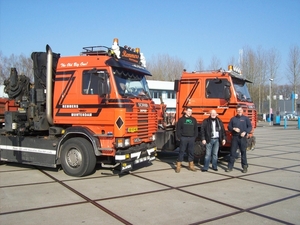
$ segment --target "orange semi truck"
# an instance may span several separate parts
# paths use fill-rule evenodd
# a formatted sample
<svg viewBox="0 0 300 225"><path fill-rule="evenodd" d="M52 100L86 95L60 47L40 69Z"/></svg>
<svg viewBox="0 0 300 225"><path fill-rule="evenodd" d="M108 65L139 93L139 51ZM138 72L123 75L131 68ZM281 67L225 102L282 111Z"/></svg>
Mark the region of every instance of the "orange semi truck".
<svg viewBox="0 0 300 225"><path fill-rule="evenodd" d="M156 152L155 135L157 128L157 111L154 103L151 99L145 76L151 76L150 72L145 68L145 59L138 48L134 49L126 46L119 46L118 39L114 39L112 47L97 46L85 47L80 56L60 57L60 54L53 53L50 47L46 45L46 52L33 52L31 56L33 60L34 76L34 83L30 83L29 78L24 75L18 75L16 69L12 67L10 76L4 83L6 92L10 98L0 100L3 124L1 124L0 145L1 162L14 162L55 168L61 165L65 173L71 176L83 176L91 174L94 170L97 162L106 168L117 169L122 173L132 170L134 165L139 163L150 162L155 159Z"/></svg>
<svg viewBox="0 0 300 225"><path fill-rule="evenodd" d="M219 117L223 122L226 130L227 142L225 146L221 147L219 153L221 154L225 154L229 153L231 142L231 133L226 129L231 118L236 115L236 109L237 105L241 105L244 110L244 115L248 116L252 124L253 128L252 132L248 136L248 143L247 150L254 149L255 145L255 138L253 133L257 123L257 114L254 103L252 101L246 84L251 82L243 77L239 69L230 65L227 71L223 70L196 72L183 72L180 80L175 80L174 84L174 88L176 92L176 122L182 116L186 107L191 107L193 111L193 115L196 119L198 123L199 135L203 120L209 116L209 112L213 109L217 111ZM158 130L156 139L158 151L173 151L178 145L176 141L176 134L175 125ZM204 157L205 149L201 142L200 137L196 138L195 155L199 158ZM163 104L161 108L165 107Z"/></svg>

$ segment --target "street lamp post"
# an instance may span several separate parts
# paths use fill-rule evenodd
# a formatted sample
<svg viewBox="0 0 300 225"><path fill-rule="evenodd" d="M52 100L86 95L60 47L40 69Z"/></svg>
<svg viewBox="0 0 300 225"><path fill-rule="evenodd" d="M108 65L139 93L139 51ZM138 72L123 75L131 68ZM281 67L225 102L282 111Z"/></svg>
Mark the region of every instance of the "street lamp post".
<svg viewBox="0 0 300 225"><path fill-rule="evenodd" d="M269 113L270 125L272 125L272 121L271 118L272 120L271 114L272 116L272 108L271 103L272 89L272 84L273 78L269 78L270 83L269 90Z"/></svg>

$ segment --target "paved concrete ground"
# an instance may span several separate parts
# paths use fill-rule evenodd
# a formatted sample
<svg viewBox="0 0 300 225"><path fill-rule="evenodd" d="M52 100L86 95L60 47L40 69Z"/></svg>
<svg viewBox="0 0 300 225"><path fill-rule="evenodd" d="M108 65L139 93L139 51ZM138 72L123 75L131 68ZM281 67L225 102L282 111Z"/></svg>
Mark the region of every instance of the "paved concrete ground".
<svg viewBox="0 0 300 225"><path fill-rule="evenodd" d="M175 155L166 155L160 157L149 166L140 168L132 173L121 177L115 175L111 175L109 170L98 169L93 175L82 178L69 177L62 171L12 164L0 164L0 225L14 224L128 224L230 224L300 224L300 132L297 128L295 123L290 123L286 129L282 126L270 126L266 123L259 123L256 133L257 139L256 150L248 152L249 170L247 174L241 173L240 159L236 162L234 170L229 174L224 171L227 163L220 158L219 163L219 171L200 172L200 165L197 166L198 172L190 172L185 168L177 175L174 170Z"/></svg>

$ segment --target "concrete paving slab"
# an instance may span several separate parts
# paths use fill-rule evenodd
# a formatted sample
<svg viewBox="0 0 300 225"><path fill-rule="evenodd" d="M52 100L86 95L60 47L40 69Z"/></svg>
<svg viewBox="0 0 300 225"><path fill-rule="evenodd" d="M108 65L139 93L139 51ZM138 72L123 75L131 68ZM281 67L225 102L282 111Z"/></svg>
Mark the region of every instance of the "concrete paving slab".
<svg viewBox="0 0 300 225"><path fill-rule="evenodd" d="M51 177L52 179L64 181L80 180L84 179L99 178L108 176L101 173L108 173L112 175L114 173L110 170L106 169L98 169L92 174L88 176L84 177L72 177L65 174L63 170L55 170L43 169L47 176Z"/></svg>
<svg viewBox="0 0 300 225"><path fill-rule="evenodd" d="M194 223L223 215L229 214L237 211L236 209L215 203L177 190L170 190L154 193L156 194L147 194L139 196L133 196L129 198L112 199L98 202L100 204L111 210L118 208L129 209L131 210L124 210L118 212L120 216L133 224L145 224L149 225L166 224L180 225Z"/></svg>
<svg viewBox="0 0 300 225"><path fill-rule="evenodd" d="M217 201L244 209L267 203L268 202L273 201L293 195L298 194L297 191L288 190L254 182L233 178L234 179L218 181L217 183L210 183L182 188L182 189L196 194L202 196L212 199L217 200Z"/></svg>
<svg viewBox="0 0 300 225"><path fill-rule="evenodd" d="M7 212L24 210L41 208L42 207L46 207L64 204L73 203L84 202L85 200L79 196L73 193L61 185L57 183L49 183L45 184L40 184L28 185L9 187L0 188L0 212L3 213Z"/></svg>
<svg viewBox="0 0 300 225"><path fill-rule="evenodd" d="M246 158L260 157L265 156L269 156L286 154L286 152L281 150L280 151L273 149L269 149L263 148L265 149L257 149L253 151L249 152L248 150L247 155L248 157Z"/></svg>
<svg viewBox="0 0 300 225"><path fill-rule="evenodd" d="M69 186L78 191L84 195L92 199L112 198L113 197L125 196L134 194L138 194L147 192L151 192L168 188L168 187L133 176L129 175L130 176L124 176L120 178L118 177L109 177L98 179L94 179L70 181L66 181L65 184Z"/></svg>
<svg viewBox="0 0 300 225"><path fill-rule="evenodd" d="M0 165L0 172L9 171L18 171L29 170L34 169L34 167L30 165L21 164L13 163L9 163L1 162Z"/></svg>
<svg viewBox="0 0 300 225"><path fill-rule="evenodd" d="M253 214L254 213L242 212L244 213L235 214L218 220L218 219L212 221L206 222L205 222L202 224L209 225L218 225L222 224L229 225L258 225L262 224L267 225L282 225L282 222L278 221L279 222L270 219Z"/></svg>
<svg viewBox="0 0 300 225"><path fill-rule="evenodd" d="M288 168L285 168L284 170L298 172L300 172L300 165L298 166L299 165L295 166L292 166ZM300 181L299 182L300 184Z"/></svg>
<svg viewBox="0 0 300 225"><path fill-rule="evenodd" d="M300 162L300 154L296 152L294 153L287 153L278 155L274 155L273 158L283 159L287 159L295 161L295 160L299 162Z"/></svg>
<svg viewBox="0 0 300 225"><path fill-rule="evenodd" d="M277 171L276 169L276 171L272 171L264 173L262 173L246 176L243 178L245 179L253 181L258 181L263 183L270 184L277 186L284 187L296 190L300 190L300 173L291 171L281 170ZM273 178L276 177L276 179Z"/></svg>
<svg viewBox="0 0 300 225"><path fill-rule="evenodd" d="M275 218L279 220L286 221L285 224L287 224L287 222L291 224L299 224L300 222L300 215L299 210L300 202L300 198L299 193L296 197L290 198L287 199L270 205L264 206L253 210L251 211L255 212L271 217Z"/></svg>
<svg viewBox="0 0 300 225"><path fill-rule="evenodd" d="M0 179L0 187L12 186L13 185L32 184L37 184L47 182L53 182L53 180L46 176L38 170L30 169L32 170L27 169L29 170L22 170L17 172L17 173L10 170L11 171L6 172L1 174Z"/></svg>
<svg viewBox="0 0 300 225"><path fill-rule="evenodd" d="M100 165L97 165L95 170L94 173L88 176L84 177L72 177L65 174L61 169L57 169L41 168L44 171L50 176L54 179L66 181L71 180L78 180L94 178L99 178L113 176L117 176L119 172L119 171L107 168L101 168ZM155 161L151 162L151 164L147 163L146 163L142 165L137 165L135 169L134 168L134 172L152 171L159 170L166 168L170 168L171 167L165 164L165 163L154 166L152 165L157 162ZM122 174L124 175L119 175L122 176L127 176L126 175Z"/></svg>
<svg viewBox="0 0 300 225"><path fill-rule="evenodd" d="M223 170L227 167L226 157L219 159L218 164L219 171L200 172L202 165L196 165L197 171L196 173L187 170L185 161L181 173L176 175L174 163L177 158L176 154L167 154L163 157L159 157L150 165L145 167L138 165L132 173L124 176L115 175L109 170L98 167L94 174L86 177L77 178L68 176L61 170L6 163L0 163L0 224L51 224L55 223L64 224L173 224L254 224L296 224L300 219L298 214L300 190L300 162L299 158L300 152L300 130L290 127L285 130L281 127L265 126L259 126L255 132L257 139L257 145L255 151L247 151L249 167L248 174L241 173L240 158L236 160L235 167L231 173L227 173Z"/></svg>
<svg viewBox="0 0 300 225"><path fill-rule="evenodd" d="M295 160L284 159L280 159L271 157L263 157L259 158L255 158L251 159L251 161L247 162L251 165L252 164L256 165L260 165L275 168L283 168L292 166L299 165L299 161Z"/></svg>
<svg viewBox="0 0 300 225"><path fill-rule="evenodd" d="M159 171L171 169L175 166L174 165L172 161L167 161L163 162L158 159L152 161L152 166L146 167L142 167L141 165L137 165L133 171L131 172L135 173L152 172L150 171L156 172L154 171Z"/></svg>
<svg viewBox="0 0 300 225"><path fill-rule="evenodd" d="M27 211L24 212L1 215L0 221L2 225L14 225L18 224L27 225L39 224L44 225L62 224L71 225L80 225L84 224L89 225L98 224L103 225L114 224L112 225L124 224L113 217L102 211L98 209L89 203L85 203L81 204L67 206L57 207Z"/></svg>
<svg viewBox="0 0 300 225"><path fill-rule="evenodd" d="M158 171L154 173L150 173L139 175L141 174L137 174L137 176L141 176L144 178L163 184L167 186L177 187L189 185L193 185L217 180L228 179L228 178L223 176L216 173L208 173L210 172L203 173L199 171L197 172L192 172L186 169L181 169L181 173L175 173L175 171L173 170L162 171Z"/></svg>

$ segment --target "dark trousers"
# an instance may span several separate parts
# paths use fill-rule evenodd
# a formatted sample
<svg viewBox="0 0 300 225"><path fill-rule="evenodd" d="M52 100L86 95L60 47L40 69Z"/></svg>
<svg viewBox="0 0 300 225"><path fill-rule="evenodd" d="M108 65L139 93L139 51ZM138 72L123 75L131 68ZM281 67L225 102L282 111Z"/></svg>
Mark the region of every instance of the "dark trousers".
<svg viewBox="0 0 300 225"><path fill-rule="evenodd" d="M229 169L232 169L234 165L236 154L237 149L239 149L241 154L241 162L242 168L245 166L249 167L248 166L246 153L247 141L246 137L234 136L232 136L231 148L230 152L230 156L228 166Z"/></svg>
<svg viewBox="0 0 300 225"><path fill-rule="evenodd" d="M179 153L178 160L176 161L181 162L183 161L185 151L187 150L188 158L188 162L190 162L194 160L194 150L195 138L193 137L181 137L180 142Z"/></svg>

